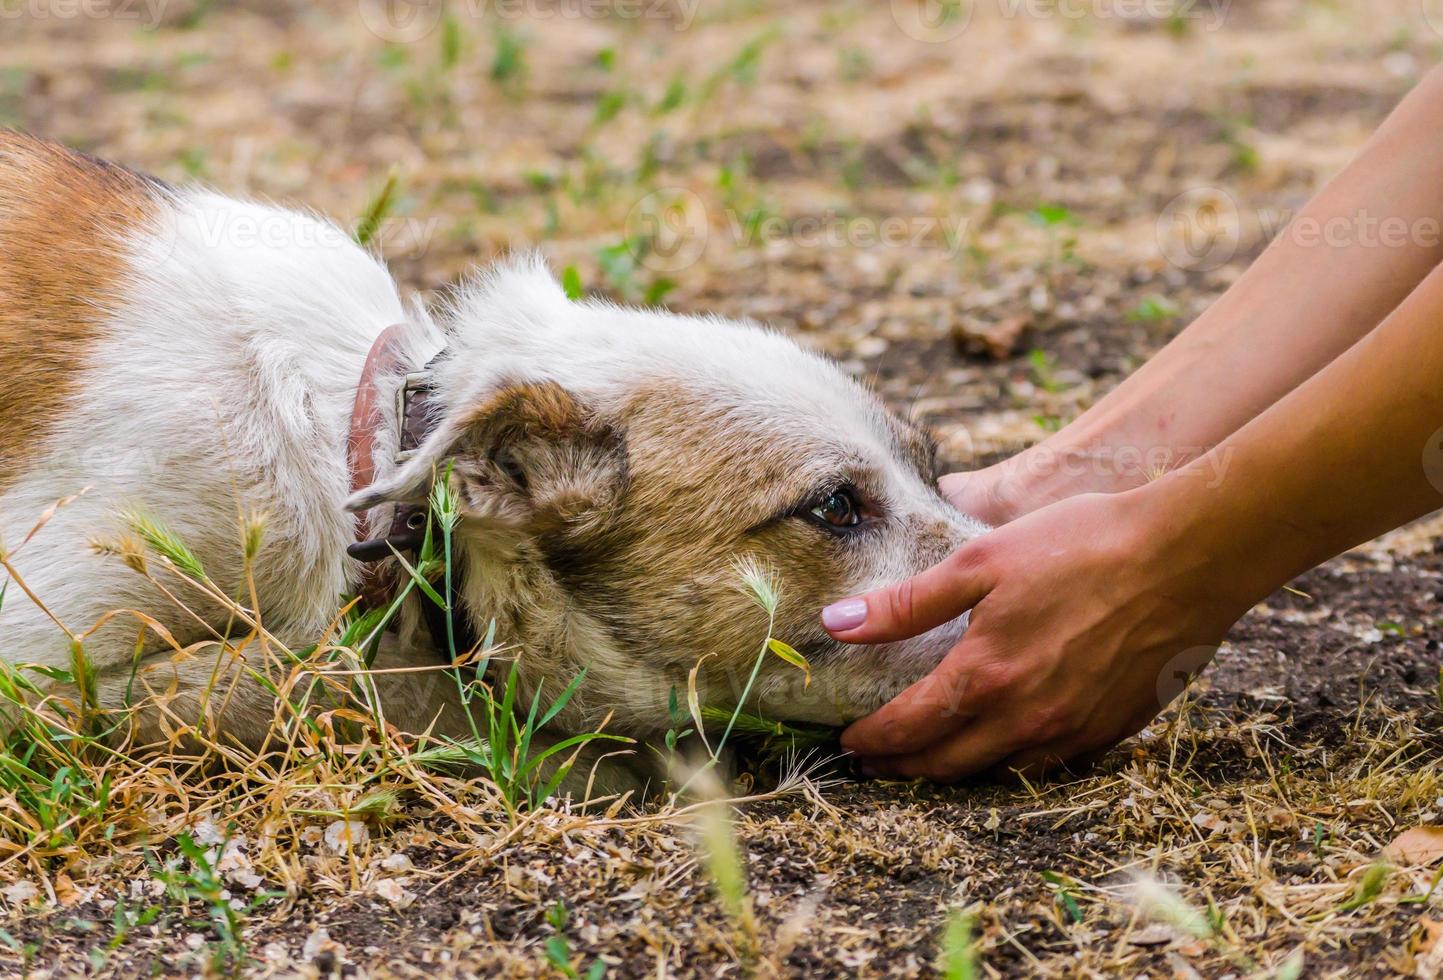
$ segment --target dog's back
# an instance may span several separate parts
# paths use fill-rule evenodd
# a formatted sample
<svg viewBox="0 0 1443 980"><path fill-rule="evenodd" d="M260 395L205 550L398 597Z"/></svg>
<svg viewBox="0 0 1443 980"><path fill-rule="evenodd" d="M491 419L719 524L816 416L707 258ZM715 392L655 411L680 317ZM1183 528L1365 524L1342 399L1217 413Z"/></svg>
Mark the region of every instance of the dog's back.
<svg viewBox="0 0 1443 980"><path fill-rule="evenodd" d="M21 466L41 453L56 424L61 421L113 304L126 266L126 243L152 223L161 204L158 185L127 170L86 157L50 143L7 130L0 130L0 419L0 491L15 479Z"/></svg>
<svg viewBox="0 0 1443 980"><path fill-rule="evenodd" d="M207 569L227 592L239 585L239 510L267 514L268 571L289 585L267 592L274 629L314 630L344 586L344 550L351 524L339 508L345 496L344 428L360 364L376 332L405 315L394 285L384 268L336 227L310 215L232 199L198 188L181 189L27 135L0 130L0 540L15 551L11 561L28 586L79 634L113 608L157 612L168 603L152 586L91 554L93 541L123 534L116 512L137 507L164 517L209 564ZM69 656L63 634L13 586L0 614L0 633L24 659L64 662ZM85 492L53 516L40 539L16 549L37 519L56 501Z"/></svg>

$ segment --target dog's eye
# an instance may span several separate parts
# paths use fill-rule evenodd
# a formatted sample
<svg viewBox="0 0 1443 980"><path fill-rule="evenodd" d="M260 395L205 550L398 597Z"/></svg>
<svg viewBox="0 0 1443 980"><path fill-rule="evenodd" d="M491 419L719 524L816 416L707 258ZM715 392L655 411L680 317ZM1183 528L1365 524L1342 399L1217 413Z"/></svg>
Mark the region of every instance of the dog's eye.
<svg viewBox="0 0 1443 980"><path fill-rule="evenodd" d="M854 492L848 488L841 488L832 492L809 511L810 515L830 527L842 529L855 527L862 522L861 508Z"/></svg>

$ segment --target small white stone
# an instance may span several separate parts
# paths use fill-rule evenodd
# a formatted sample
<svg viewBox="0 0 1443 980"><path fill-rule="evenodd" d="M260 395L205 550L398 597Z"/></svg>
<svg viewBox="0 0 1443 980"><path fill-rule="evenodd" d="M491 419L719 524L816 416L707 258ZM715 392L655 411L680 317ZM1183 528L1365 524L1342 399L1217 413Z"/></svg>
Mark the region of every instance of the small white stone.
<svg viewBox="0 0 1443 980"><path fill-rule="evenodd" d="M325 830L324 837L327 848L336 854L344 854L364 844L368 838L368 831L364 822L338 820L331 823Z"/></svg>
<svg viewBox="0 0 1443 980"><path fill-rule="evenodd" d="M1215 814L1204 811L1200 811L1192 817L1191 822L1199 828L1210 832L1217 832L1226 828L1225 822Z"/></svg>
<svg viewBox="0 0 1443 980"><path fill-rule="evenodd" d="M264 883L264 879L259 875L248 869L238 869L227 874L229 881L239 887L248 891L254 891Z"/></svg>
<svg viewBox="0 0 1443 980"><path fill-rule="evenodd" d="M857 356L864 358L873 358L885 353L888 348L888 343L884 338L873 336L865 336L854 343L854 350Z"/></svg>
<svg viewBox="0 0 1443 980"><path fill-rule="evenodd" d="M219 844L224 840L224 834L216 824L208 817L204 817L191 824L188 828L189 834L196 843L207 847Z"/></svg>
<svg viewBox="0 0 1443 980"><path fill-rule="evenodd" d="M250 860L244 849L244 840L240 838L233 838L224 845L219 858L216 862L215 867L217 871L224 872L249 868L251 864Z"/></svg>
<svg viewBox="0 0 1443 980"><path fill-rule="evenodd" d="M387 872L401 874L414 870L414 865L410 858L403 853L393 853L381 861L381 868Z"/></svg>
<svg viewBox="0 0 1443 980"><path fill-rule="evenodd" d="M303 946L301 954L302 959L307 962L313 961L322 951L330 950L335 952L338 959L342 958L344 947L330 938L328 932L324 927L320 927L310 934Z"/></svg>
<svg viewBox="0 0 1443 980"><path fill-rule="evenodd" d="M372 887L375 894L398 908L403 908L415 901L415 895L404 889L398 879L387 878L377 880Z"/></svg>
<svg viewBox="0 0 1443 980"><path fill-rule="evenodd" d="M9 885L2 891L7 902L13 905L22 905L35 900L40 894L36 885L27 880L22 880Z"/></svg>
<svg viewBox="0 0 1443 980"><path fill-rule="evenodd" d="M995 197L995 186L989 179L982 177L973 177L964 184L962 190L963 195L968 202L977 205L986 205L991 204Z"/></svg>
<svg viewBox="0 0 1443 980"><path fill-rule="evenodd" d="M1403 51L1395 51L1384 57L1382 63L1384 70L1394 77L1401 78L1411 76L1417 72L1417 62L1410 53Z"/></svg>
<svg viewBox="0 0 1443 980"><path fill-rule="evenodd" d="M1131 933L1128 938L1128 942L1133 946L1144 947L1167 945L1174 941L1175 937L1173 930L1162 924L1155 924L1141 930Z"/></svg>

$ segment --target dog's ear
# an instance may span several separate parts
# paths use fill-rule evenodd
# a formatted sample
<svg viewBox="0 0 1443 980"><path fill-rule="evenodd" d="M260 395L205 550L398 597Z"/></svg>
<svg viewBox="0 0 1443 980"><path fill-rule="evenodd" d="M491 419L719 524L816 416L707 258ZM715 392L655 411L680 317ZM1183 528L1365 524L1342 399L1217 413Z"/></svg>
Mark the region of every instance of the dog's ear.
<svg viewBox="0 0 1443 980"><path fill-rule="evenodd" d="M414 501L424 499L441 467L450 460L464 515L545 535L567 530L585 531L586 525L604 523L621 497L627 478L627 455L623 435L555 381L512 383L493 392L485 402L458 418L444 423L395 474L354 495L347 503L348 510L365 510L387 501Z"/></svg>

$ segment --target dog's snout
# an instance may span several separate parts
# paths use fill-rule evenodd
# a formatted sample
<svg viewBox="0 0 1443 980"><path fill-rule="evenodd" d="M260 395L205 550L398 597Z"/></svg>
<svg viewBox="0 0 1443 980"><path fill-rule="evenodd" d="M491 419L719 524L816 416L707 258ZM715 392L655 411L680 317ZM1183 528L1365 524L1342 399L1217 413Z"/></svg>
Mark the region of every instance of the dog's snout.
<svg viewBox="0 0 1443 980"><path fill-rule="evenodd" d="M940 562L978 533L961 514L937 516L918 520L913 529L916 557L920 570Z"/></svg>

